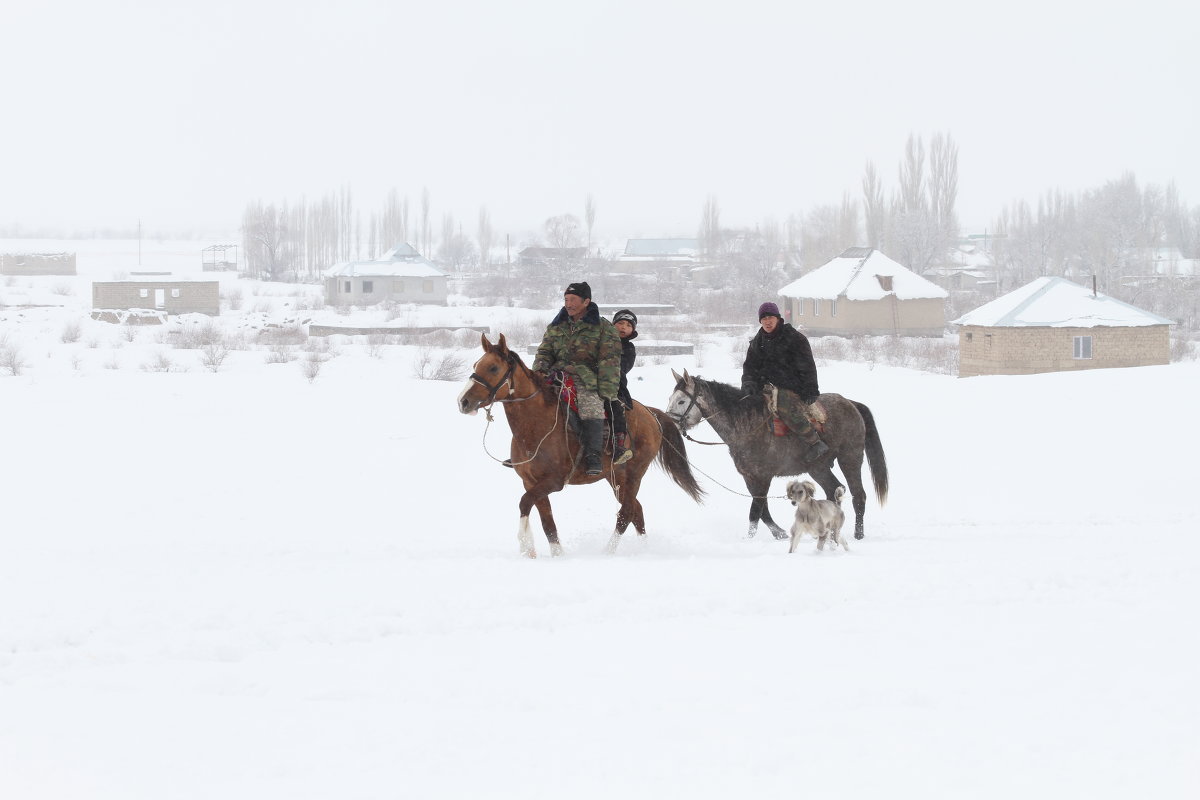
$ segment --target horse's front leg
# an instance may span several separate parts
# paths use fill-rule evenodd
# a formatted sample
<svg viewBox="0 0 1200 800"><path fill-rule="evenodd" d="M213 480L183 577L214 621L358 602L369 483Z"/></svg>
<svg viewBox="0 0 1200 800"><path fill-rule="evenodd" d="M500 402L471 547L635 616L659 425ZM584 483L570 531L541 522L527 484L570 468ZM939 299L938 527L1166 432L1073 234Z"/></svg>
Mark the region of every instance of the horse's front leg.
<svg viewBox="0 0 1200 800"><path fill-rule="evenodd" d="M781 540L789 537L788 532L778 525L772 518L767 500L764 497L761 517L762 521L766 523L768 527L775 539Z"/></svg>
<svg viewBox="0 0 1200 800"><path fill-rule="evenodd" d="M544 497L535 503L538 510L542 527L549 544L552 556L562 556L563 550L558 535L555 521L553 516L551 504L548 497Z"/></svg>

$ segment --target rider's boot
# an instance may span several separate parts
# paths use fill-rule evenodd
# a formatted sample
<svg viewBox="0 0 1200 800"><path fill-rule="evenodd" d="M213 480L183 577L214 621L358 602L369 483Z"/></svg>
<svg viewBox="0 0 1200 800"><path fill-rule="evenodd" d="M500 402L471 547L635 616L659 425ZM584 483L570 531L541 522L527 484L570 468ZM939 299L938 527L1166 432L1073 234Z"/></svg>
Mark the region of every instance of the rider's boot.
<svg viewBox="0 0 1200 800"><path fill-rule="evenodd" d="M603 446L603 438L605 421L602 419L582 420L581 441L584 453L585 470L587 475L598 475L602 473L601 462L601 454Z"/></svg>
<svg viewBox="0 0 1200 800"><path fill-rule="evenodd" d="M616 465L624 464L632 458L634 454L628 433L623 432L614 434L613 455L613 464Z"/></svg>
<svg viewBox="0 0 1200 800"><path fill-rule="evenodd" d="M806 460L810 462L815 461L828 453L830 449L827 444L822 441L814 427L810 426L807 431L802 434L803 441L809 446L806 455Z"/></svg>

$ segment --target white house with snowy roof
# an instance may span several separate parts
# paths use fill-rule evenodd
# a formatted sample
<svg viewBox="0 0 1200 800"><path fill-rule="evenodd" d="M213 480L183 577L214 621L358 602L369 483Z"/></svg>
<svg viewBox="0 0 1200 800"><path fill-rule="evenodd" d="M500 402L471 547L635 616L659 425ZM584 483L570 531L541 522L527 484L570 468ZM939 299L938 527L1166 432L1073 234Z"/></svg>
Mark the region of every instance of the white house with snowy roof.
<svg viewBox="0 0 1200 800"><path fill-rule="evenodd" d="M948 294L946 290L872 248L854 247L846 250L837 257L779 290L789 322L814 335L875 335L942 336L945 328L945 304Z"/></svg>
<svg viewBox="0 0 1200 800"><path fill-rule="evenodd" d="M1169 364L1169 327L1174 322L1060 277L1041 277L952 321L959 326L959 376L1037 373L1085 369Z"/></svg>
<svg viewBox="0 0 1200 800"><path fill-rule="evenodd" d="M326 302L332 305L370 305L382 302L445 304L448 296L448 276L407 243L400 243L375 260L341 262L323 272Z"/></svg>

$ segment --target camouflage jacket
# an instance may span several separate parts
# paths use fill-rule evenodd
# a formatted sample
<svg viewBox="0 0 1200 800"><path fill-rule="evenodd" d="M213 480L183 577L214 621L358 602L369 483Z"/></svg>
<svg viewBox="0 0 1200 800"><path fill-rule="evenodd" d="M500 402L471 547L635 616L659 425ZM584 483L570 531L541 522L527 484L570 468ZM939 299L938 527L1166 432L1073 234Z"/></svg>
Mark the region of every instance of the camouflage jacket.
<svg viewBox="0 0 1200 800"><path fill-rule="evenodd" d="M533 363L533 369L537 371L562 370L574 376L578 384L584 389L595 391L604 399L617 398L621 375L622 342L613 324L600 316L597 306L592 302L579 322L571 320L563 308L547 328Z"/></svg>

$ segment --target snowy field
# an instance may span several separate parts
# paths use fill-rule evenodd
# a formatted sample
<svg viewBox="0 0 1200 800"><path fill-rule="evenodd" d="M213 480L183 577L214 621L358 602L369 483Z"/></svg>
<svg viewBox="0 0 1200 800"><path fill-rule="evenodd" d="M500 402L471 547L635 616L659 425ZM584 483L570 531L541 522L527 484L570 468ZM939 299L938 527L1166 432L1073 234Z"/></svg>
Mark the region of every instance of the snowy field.
<svg viewBox="0 0 1200 800"><path fill-rule="evenodd" d="M816 554L810 539L795 556L765 533L744 539L748 499L723 448L688 446L709 498L696 506L654 466L641 490L650 535L604 555L617 506L603 485L571 488L553 498L566 554L553 560L535 520L536 561L517 556L518 478L495 462L508 454L505 418L463 417L454 406L463 382L415 378L424 348L336 337L310 382L302 348L294 361L273 363L251 337L213 373L196 350L170 349L157 325L127 332L86 318L91 278L123 266L80 254L78 279L19 278L0 284L0 332L23 355L20 375L0 374L0 798L170 798L880 798L1195 798L1200 791L1200 687L1196 679L1200 554L1195 518L1198 364L971 380L849 363L821 363L821 385L871 406L887 453L892 491L886 507L868 498L865 538L846 552ZM694 356L656 359L633 370L632 395L662 408L672 388L671 367L734 383L737 337ZM221 276L244 293L245 304L217 321L232 332L251 315L286 315L305 295ZM512 309L461 309L503 333ZM786 500L771 501L778 520L791 519ZM73 343L60 334L75 319L82 329ZM149 370L166 351L172 371Z"/></svg>

